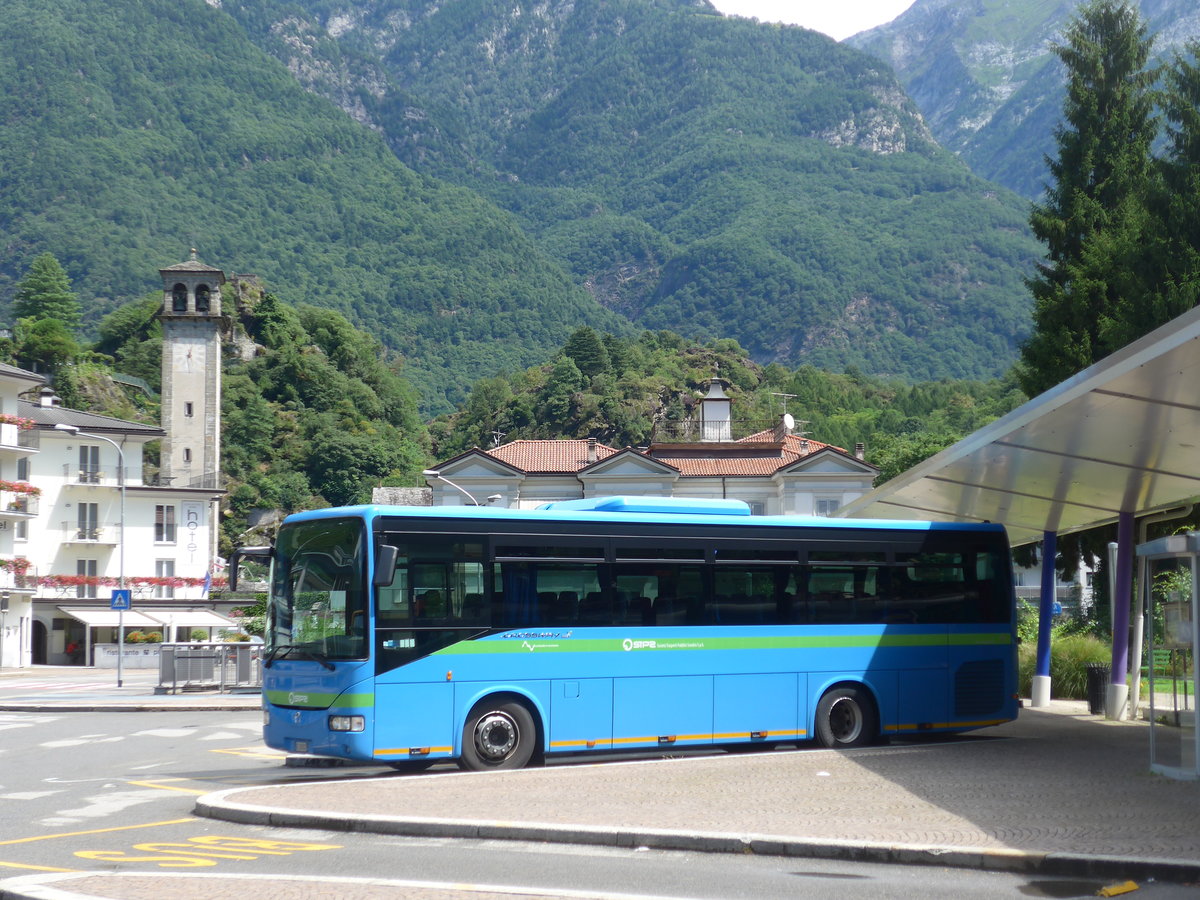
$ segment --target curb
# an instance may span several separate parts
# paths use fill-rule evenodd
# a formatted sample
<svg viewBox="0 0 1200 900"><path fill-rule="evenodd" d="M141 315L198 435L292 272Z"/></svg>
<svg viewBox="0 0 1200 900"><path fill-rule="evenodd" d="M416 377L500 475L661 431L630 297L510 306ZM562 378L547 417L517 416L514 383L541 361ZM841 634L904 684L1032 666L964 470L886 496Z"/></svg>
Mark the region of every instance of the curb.
<svg viewBox="0 0 1200 900"><path fill-rule="evenodd" d="M752 834L692 833L655 829L628 829L587 826L361 815L265 807L225 800L226 795L248 792L243 786L198 797L193 810L194 815L233 823L401 836L506 840L715 853L728 853L908 865L926 865L1059 876L1160 880L1178 883L1200 881L1200 862L966 847L959 848L860 841L819 841L802 838Z"/></svg>
<svg viewBox="0 0 1200 900"><path fill-rule="evenodd" d="M182 712L215 711L231 712L260 710L260 706L227 706L184 704L175 705L149 704L107 704L103 705L85 704L0 704L0 712L33 712L37 713L60 712L89 712L93 713L128 712L164 712L177 711Z"/></svg>

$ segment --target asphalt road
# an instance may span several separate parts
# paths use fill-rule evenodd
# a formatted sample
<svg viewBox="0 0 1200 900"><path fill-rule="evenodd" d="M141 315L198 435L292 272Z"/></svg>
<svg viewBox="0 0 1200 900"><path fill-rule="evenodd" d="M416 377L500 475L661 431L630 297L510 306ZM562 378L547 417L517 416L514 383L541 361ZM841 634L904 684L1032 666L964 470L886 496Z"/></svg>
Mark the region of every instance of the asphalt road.
<svg viewBox="0 0 1200 900"><path fill-rule="evenodd" d="M282 756L260 743L259 712L190 711L186 712L0 713L0 879L37 873L131 871L193 876L361 878L387 882L387 895L408 897L509 896L689 898L914 898L1093 897L1103 883L955 869L856 864L793 859L454 839L421 839L236 825L193 817L191 810L196 796L230 787L323 779L408 777L378 767L314 769L284 767ZM1194 896L1194 887L1144 883L1137 897L1164 900ZM218 897L217 880L170 882L173 896ZM255 888L240 885L238 897Z"/></svg>

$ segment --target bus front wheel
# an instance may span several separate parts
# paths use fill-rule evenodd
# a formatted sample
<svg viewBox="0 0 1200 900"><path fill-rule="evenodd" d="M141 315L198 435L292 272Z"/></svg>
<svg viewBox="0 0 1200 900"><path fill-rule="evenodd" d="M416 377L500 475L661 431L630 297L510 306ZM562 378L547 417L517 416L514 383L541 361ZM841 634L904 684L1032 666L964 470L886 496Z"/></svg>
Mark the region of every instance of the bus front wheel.
<svg viewBox="0 0 1200 900"><path fill-rule="evenodd" d="M475 771L523 768L529 763L534 753L537 730L531 713L522 703L512 700L500 702L485 700L474 707L465 724L461 756L459 762L462 768Z"/></svg>
<svg viewBox="0 0 1200 900"><path fill-rule="evenodd" d="M873 701L864 689L850 686L831 689L821 698L816 711L815 731L818 742L824 747L839 749L866 746L876 739L878 731L877 715Z"/></svg>

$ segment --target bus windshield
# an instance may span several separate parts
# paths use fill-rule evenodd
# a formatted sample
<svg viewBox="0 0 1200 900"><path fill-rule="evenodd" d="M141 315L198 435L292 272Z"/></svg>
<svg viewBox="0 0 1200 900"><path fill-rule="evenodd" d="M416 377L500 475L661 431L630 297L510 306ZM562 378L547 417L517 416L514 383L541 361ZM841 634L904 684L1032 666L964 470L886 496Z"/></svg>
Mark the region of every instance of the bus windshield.
<svg viewBox="0 0 1200 900"><path fill-rule="evenodd" d="M365 636L368 593L365 571L365 534L363 520L348 518L315 520L283 527L279 532L273 559L266 639L266 664L285 658L310 658L328 665L329 660L365 659L368 655Z"/></svg>

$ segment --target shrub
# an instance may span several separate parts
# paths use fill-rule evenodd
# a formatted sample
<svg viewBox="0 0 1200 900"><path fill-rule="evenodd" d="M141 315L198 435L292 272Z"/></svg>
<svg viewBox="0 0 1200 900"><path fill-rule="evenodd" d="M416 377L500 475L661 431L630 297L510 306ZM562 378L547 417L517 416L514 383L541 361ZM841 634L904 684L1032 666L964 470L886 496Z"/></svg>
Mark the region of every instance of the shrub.
<svg viewBox="0 0 1200 900"><path fill-rule="evenodd" d="M209 633L206 629L196 628L191 630L190 635L191 641L201 641L199 642L207 641L209 637Z"/></svg>
<svg viewBox="0 0 1200 900"><path fill-rule="evenodd" d="M127 643L142 643L146 641L146 635L140 631L133 631L125 635L124 642Z"/></svg>
<svg viewBox="0 0 1200 900"><path fill-rule="evenodd" d="M1083 634L1061 635L1052 633L1050 674L1052 696L1061 699L1087 699L1087 663L1109 663L1111 659L1111 649L1109 645L1090 635ZM1036 640L1023 642L1019 648L1019 688L1023 696L1029 696L1036 663Z"/></svg>
<svg viewBox="0 0 1200 900"><path fill-rule="evenodd" d="M144 635L144 642L149 643L161 643L163 639L162 633L157 631L149 632Z"/></svg>

